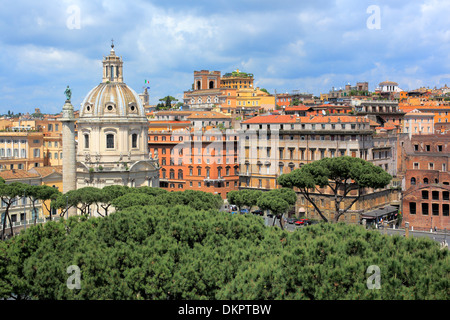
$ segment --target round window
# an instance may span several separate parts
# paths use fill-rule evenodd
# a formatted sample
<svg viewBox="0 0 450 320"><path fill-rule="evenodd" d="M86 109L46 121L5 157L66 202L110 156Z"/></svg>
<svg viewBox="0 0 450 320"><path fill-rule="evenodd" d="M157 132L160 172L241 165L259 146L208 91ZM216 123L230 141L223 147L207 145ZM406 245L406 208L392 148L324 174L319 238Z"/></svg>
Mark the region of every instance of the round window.
<svg viewBox="0 0 450 320"><path fill-rule="evenodd" d="M91 110L90 106L86 106L88 107L86 108L88 112Z"/></svg>
<svg viewBox="0 0 450 320"><path fill-rule="evenodd" d="M135 106L132 106L130 107L131 111L135 111Z"/></svg>
<svg viewBox="0 0 450 320"><path fill-rule="evenodd" d="M108 111L112 111L113 109L113 108L110 104L107 108Z"/></svg>

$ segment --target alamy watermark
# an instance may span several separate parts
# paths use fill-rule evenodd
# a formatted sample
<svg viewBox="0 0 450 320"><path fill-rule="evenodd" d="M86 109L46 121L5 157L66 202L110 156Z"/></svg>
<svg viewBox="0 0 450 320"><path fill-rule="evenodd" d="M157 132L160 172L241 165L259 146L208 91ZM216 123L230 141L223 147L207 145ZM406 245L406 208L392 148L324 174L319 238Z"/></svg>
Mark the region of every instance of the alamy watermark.
<svg viewBox="0 0 450 320"><path fill-rule="evenodd" d="M366 25L368 29L381 29L381 10L379 6L377 5L371 5L367 8L366 13L371 14L368 18L366 22Z"/></svg>
<svg viewBox="0 0 450 320"><path fill-rule="evenodd" d="M70 274L66 282L68 289L72 290L75 289L81 289L81 272L79 267L75 265L72 265L67 268L67 274Z"/></svg>
<svg viewBox="0 0 450 320"><path fill-rule="evenodd" d="M380 268L376 265L372 265L367 268L366 273L371 275L367 280L367 288L370 289L381 289L381 273Z"/></svg>
<svg viewBox="0 0 450 320"><path fill-rule="evenodd" d="M72 30L75 29L81 29L81 10L79 6L76 5L72 5L67 8L66 13L69 15L66 21L66 25L68 29Z"/></svg>

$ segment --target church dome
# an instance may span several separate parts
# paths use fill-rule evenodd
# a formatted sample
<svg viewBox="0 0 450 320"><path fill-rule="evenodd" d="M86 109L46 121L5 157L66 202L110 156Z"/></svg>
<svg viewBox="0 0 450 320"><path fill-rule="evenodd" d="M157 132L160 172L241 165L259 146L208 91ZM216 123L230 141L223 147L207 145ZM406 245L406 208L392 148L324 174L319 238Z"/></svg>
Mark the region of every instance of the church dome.
<svg viewBox="0 0 450 320"><path fill-rule="evenodd" d="M134 90L129 87L124 83L118 83L116 82L110 83L105 82L98 85L89 92L81 104L80 117L145 117L145 113L144 108L139 97Z"/></svg>
<svg viewBox="0 0 450 320"><path fill-rule="evenodd" d="M386 81L380 83L379 85L380 87L389 85L392 86L398 86L398 83L397 83L393 81L386 80Z"/></svg>
<svg viewBox="0 0 450 320"><path fill-rule="evenodd" d="M108 118L112 117L129 118L145 118L145 111L140 98L137 93L123 82L123 62L121 57L116 56L114 49L114 45L111 45L110 55L103 58L103 77L102 82L91 90L86 96L81 104L80 113L79 118Z"/></svg>

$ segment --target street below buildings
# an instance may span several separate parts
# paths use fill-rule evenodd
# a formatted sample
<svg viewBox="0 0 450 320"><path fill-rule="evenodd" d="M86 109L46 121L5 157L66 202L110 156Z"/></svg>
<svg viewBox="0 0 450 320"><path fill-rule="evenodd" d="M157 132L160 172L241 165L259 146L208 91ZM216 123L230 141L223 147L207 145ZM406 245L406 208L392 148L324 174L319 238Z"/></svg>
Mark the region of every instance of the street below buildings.
<svg viewBox="0 0 450 320"><path fill-rule="evenodd" d="M431 239L440 243L444 242L445 240L447 243L450 238L449 232L444 232L436 231L438 232L417 231L413 231L409 230L409 237L427 237ZM406 231L403 228L399 229L387 228L381 228L377 229L372 229L386 235L395 236L393 235L404 236ZM302 225L299 226L294 224L284 223L284 229L288 231L295 231L295 230L307 227ZM273 218L269 217L262 217L265 221L265 226L273 226ZM279 220L280 219L276 219L275 226L280 227Z"/></svg>

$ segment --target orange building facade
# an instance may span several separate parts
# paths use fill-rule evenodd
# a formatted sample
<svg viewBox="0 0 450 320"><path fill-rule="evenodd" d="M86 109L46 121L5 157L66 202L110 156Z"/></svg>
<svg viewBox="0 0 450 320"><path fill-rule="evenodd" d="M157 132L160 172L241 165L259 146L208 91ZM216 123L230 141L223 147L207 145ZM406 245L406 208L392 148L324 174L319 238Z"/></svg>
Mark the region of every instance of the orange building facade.
<svg viewBox="0 0 450 320"><path fill-rule="evenodd" d="M207 127L194 130L188 123L184 123L185 128L170 128L169 122L164 129L161 122L159 128L154 127L149 130L149 149L153 156L158 158L161 167L159 180L161 188L171 191L196 190L218 194L224 199L229 191L239 189L239 167L237 159L238 137L234 135L228 135L225 131Z"/></svg>

